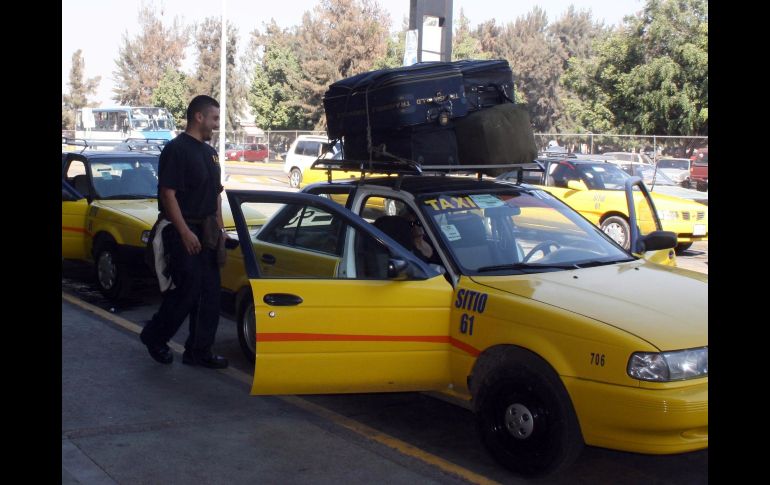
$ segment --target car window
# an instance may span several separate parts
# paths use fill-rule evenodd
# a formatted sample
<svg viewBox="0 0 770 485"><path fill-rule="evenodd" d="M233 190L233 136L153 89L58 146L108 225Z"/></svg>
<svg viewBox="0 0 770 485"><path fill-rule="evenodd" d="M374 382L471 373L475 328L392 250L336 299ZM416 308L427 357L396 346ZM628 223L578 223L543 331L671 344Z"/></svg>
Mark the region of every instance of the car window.
<svg viewBox="0 0 770 485"><path fill-rule="evenodd" d="M340 216L311 204L260 204L249 207L265 214L273 214L269 222L251 236L252 246L262 274L275 278L383 279L387 279L390 252L386 246L365 232L351 226Z"/></svg>
<svg viewBox="0 0 770 485"><path fill-rule="evenodd" d="M529 192L457 193L426 196L417 202L436 234L442 239L466 274L493 274L500 273L515 274L520 271L569 269L572 264L595 264L628 259L628 255L615 245L595 226L575 213L556 198L540 189Z"/></svg>
<svg viewBox="0 0 770 485"><path fill-rule="evenodd" d="M302 155L304 151L306 146L306 142L304 141L298 141L294 151L295 154Z"/></svg>
<svg viewBox="0 0 770 485"><path fill-rule="evenodd" d="M318 157L320 153L321 143L317 141L306 141L304 148L303 155L309 156Z"/></svg>

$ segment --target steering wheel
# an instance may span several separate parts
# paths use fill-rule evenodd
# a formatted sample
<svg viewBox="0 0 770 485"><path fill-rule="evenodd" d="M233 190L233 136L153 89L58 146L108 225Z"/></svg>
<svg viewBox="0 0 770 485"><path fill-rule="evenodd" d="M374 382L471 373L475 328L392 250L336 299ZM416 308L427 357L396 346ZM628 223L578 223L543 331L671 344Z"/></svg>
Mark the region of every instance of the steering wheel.
<svg viewBox="0 0 770 485"><path fill-rule="evenodd" d="M552 252L551 246L555 250L560 248L562 246L555 241L551 240L547 240L539 243L529 251L522 261L524 263L528 262L534 254L538 252L542 252L544 257Z"/></svg>

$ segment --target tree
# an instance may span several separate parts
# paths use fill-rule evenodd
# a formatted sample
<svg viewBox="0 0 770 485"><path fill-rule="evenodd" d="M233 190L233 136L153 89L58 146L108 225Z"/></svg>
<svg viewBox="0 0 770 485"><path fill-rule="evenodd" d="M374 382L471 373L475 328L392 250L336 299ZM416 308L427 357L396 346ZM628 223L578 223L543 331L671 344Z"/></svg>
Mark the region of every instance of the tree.
<svg viewBox="0 0 770 485"><path fill-rule="evenodd" d="M253 71L253 78L249 92L249 103L255 115L255 123L263 129L294 129L302 125L302 114L298 92L302 71L296 56L294 46L295 35L286 30L282 30L273 20L264 35L256 31L252 33L251 52L261 52Z"/></svg>
<svg viewBox="0 0 770 485"><path fill-rule="evenodd" d="M168 109L174 117L177 128L182 130L186 125L186 111L190 98L190 87L186 75L182 72L171 69L167 69L163 77L159 82L151 97L151 105L161 107Z"/></svg>
<svg viewBox="0 0 770 485"><path fill-rule="evenodd" d="M594 54L594 45L596 41L606 37L609 33L609 29L605 28L602 22L595 21L592 17L590 10L584 11L577 11L574 6L570 5L566 12L554 23L548 29L550 34L561 46L566 54L562 64L562 79L569 66L570 60L577 59L590 59ZM570 109L577 101L577 97L561 82L556 85L556 91L559 102L563 107L560 111L560 116L554 123L558 130L572 132L581 130L581 124L575 120Z"/></svg>
<svg viewBox="0 0 770 485"><path fill-rule="evenodd" d="M508 24L503 28L494 47L498 54L508 60L514 73L514 81L517 101L523 101L526 105L535 131L546 132L552 131L561 115L562 107L557 90L563 67L563 62L567 55L563 47L547 29L547 17L545 11L538 7L533 7L532 11Z"/></svg>
<svg viewBox="0 0 770 485"><path fill-rule="evenodd" d="M596 56L588 60L577 60L570 65L565 77L565 85L575 92L579 100L568 107L576 119L588 130L609 126L617 130L664 135L708 135L708 0L648 0L643 11L633 16L627 16L623 26L597 45Z"/></svg>
<svg viewBox="0 0 770 485"><path fill-rule="evenodd" d="M463 14L465 13L461 7L459 17L456 21L456 26L452 40L452 60L475 59L490 59L490 53L483 51L481 41L472 34L470 27L470 20Z"/></svg>
<svg viewBox="0 0 770 485"><path fill-rule="evenodd" d="M196 54L195 72L189 80L193 95L204 94L209 95L217 99L221 99L220 83L221 35L221 18L209 17L195 27L194 42ZM236 61L238 30L232 23L228 22L227 29L226 64L226 88L227 92L226 109L226 118L223 128L227 131L233 131L237 129L247 104L247 90L244 73L236 67Z"/></svg>
<svg viewBox="0 0 770 485"><path fill-rule="evenodd" d="M306 126L318 129L326 128L323 113L322 97L330 84L340 79L373 69L375 60L385 56L390 18L388 13L373 0L321 0L320 4L314 8L313 13L306 12L298 31L298 47L297 56L304 74L300 82L300 104Z"/></svg>
<svg viewBox="0 0 770 485"><path fill-rule="evenodd" d="M161 18L157 17L154 9L143 4L140 8L138 17L141 31L134 39L129 39L127 31L123 36L123 44L119 49L119 55L116 61L117 69L113 74L116 82L113 99L121 104L132 105L150 105L153 91L167 69L179 70L184 56L184 50L188 41L188 30L182 26L179 20L175 18L171 26L167 28L163 25Z"/></svg>
<svg viewBox="0 0 770 485"><path fill-rule="evenodd" d="M69 94L63 94L62 101L62 129L66 129L70 130L74 129L74 114L77 109L85 107L94 107L99 103L89 103L88 96L95 95L102 76L98 76L88 79L84 79L85 62L82 56L82 50L79 49L72 54L72 65L69 78Z"/></svg>

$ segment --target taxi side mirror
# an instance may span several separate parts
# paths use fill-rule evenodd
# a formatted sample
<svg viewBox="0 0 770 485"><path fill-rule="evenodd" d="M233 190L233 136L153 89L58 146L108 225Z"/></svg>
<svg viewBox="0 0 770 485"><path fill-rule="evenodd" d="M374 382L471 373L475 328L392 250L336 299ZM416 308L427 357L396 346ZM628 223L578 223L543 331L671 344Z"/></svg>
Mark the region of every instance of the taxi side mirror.
<svg viewBox="0 0 770 485"><path fill-rule="evenodd" d="M664 231L658 230L649 233L640 239L641 251L642 252L674 248L677 244L677 238L676 233L669 231Z"/></svg>
<svg viewBox="0 0 770 485"><path fill-rule="evenodd" d="M399 280L403 280L408 279L409 275L408 269L410 264L405 260L392 258L388 260L387 275L388 279Z"/></svg>
<svg viewBox="0 0 770 485"><path fill-rule="evenodd" d="M567 187L570 189L574 190L583 191L588 190L588 189L584 182L577 180L569 180L567 183Z"/></svg>

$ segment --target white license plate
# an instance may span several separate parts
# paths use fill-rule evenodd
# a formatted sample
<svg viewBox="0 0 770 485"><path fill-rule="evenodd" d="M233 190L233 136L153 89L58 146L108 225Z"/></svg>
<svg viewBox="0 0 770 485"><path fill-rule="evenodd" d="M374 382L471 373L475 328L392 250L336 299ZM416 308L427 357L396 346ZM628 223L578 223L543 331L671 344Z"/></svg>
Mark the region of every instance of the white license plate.
<svg viewBox="0 0 770 485"><path fill-rule="evenodd" d="M695 224L693 230L693 236L702 236L706 234L706 226L703 224Z"/></svg>

